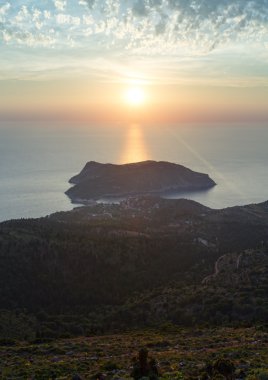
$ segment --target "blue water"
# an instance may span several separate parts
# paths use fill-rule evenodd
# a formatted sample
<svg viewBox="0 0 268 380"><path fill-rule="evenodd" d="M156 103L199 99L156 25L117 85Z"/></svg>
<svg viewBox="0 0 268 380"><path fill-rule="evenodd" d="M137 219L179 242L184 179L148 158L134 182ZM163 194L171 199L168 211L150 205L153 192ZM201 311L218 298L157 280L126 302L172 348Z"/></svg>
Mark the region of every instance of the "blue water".
<svg viewBox="0 0 268 380"><path fill-rule="evenodd" d="M80 171L86 162L90 160L119 163L149 159L170 161L184 165L194 170L207 173L216 181L217 186L209 191L189 194L175 194L174 197L184 197L198 201L208 206L216 208L260 202L268 200L268 125L224 125L218 124L200 125L143 126L138 124L109 126L71 125L48 123L14 123L0 122L0 220L45 216L55 211L68 210L74 208L64 193L69 188L68 179Z"/></svg>

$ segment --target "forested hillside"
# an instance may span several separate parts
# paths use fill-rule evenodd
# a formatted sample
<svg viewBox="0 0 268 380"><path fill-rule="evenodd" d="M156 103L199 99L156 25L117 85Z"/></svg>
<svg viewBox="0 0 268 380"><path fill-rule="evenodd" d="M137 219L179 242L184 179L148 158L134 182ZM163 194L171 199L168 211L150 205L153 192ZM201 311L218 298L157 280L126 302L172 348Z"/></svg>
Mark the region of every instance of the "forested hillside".
<svg viewBox="0 0 268 380"><path fill-rule="evenodd" d="M0 296L3 326L7 317L7 313L11 313L15 325L22 323L22 315L26 316L26 324L34 336L56 336L89 332L111 331L120 328L147 326L167 322L184 325L263 323L267 320L267 251L266 247L267 233L267 203L221 210L211 210L195 202L182 200L174 201L150 197L143 197L129 200L119 205L98 205L76 209L72 212L58 213L46 218L5 222L0 225ZM2 327L2 334L10 335L6 329Z"/></svg>

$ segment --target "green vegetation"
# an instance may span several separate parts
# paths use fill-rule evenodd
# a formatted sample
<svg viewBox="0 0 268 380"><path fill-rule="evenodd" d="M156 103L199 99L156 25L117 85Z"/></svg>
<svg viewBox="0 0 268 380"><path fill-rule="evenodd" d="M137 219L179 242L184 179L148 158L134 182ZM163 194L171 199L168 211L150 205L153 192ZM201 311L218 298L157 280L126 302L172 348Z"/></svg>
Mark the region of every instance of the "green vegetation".
<svg viewBox="0 0 268 380"><path fill-rule="evenodd" d="M157 359L162 373L161 379L169 380L208 379L209 368L218 366L222 362L233 365L235 377L250 380L265 380L267 376L268 350L267 352L268 333L254 328L242 328L184 329L166 325L154 330L134 330L128 333L114 335L94 336L72 339L62 339L42 344L21 342L14 346L0 346L0 366L2 370L1 379L34 379L38 380L59 379L71 379L73 374L78 374L84 379L94 379L97 373L102 373L106 375L106 379L130 379L133 363L133 359L137 354L140 347L146 347L149 351L149 355ZM213 379L220 378L220 374L214 370Z"/></svg>

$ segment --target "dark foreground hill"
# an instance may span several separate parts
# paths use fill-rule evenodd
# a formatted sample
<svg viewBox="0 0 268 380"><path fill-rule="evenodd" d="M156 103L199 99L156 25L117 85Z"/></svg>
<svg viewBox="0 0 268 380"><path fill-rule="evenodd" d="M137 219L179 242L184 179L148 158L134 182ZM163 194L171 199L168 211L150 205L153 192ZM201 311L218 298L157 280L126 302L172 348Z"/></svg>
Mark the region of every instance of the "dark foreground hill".
<svg viewBox="0 0 268 380"><path fill-rule="evenodd" d="M0 333L9 336L24 334L42 337L83 334L160 324L170 322L180 325L213 325L251 323L266 323L268 316L267 248L268 234L268 203L216 210L211 209L192 201L182 200L167 200L155 197L140 197L128 199L117 206L100 204L75 209L70 212L57 213L46 218L11 221L0 224L0 307L8 311L1 313Z"/></svg>
<svg viewBox="0 0 268 380"><path fill-rule="evenodd" d="M71 178L69 182L75 185L65 193L75 202L81 203L90 200L112 197L121 197L145 194L162 194L171 192L203 190L215 186L215 182L206 174L198 173L191 170L183 166L167 162L146 161L142 162L122 165L107 164L103 164L92 161L87 163L81 172L77 175Z"/></svg>

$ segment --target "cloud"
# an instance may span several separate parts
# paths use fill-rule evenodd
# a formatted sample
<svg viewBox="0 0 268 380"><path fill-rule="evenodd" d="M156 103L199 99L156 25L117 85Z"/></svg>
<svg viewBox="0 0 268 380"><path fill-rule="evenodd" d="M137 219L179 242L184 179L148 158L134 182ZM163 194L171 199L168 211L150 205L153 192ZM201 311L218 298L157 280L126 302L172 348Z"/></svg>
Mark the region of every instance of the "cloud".
<svg viewBox="0 0 268 380"><path fill-rule="evenodd" d="M139 16L143 17L148 16L149 10L149 9L146 5L145 1L141 0L137 0L134 4L132 8L132 11L135 16Z"/></svg>
<svg viewBox="0 0 268 380"><path fill-rule="evenodd" d="M8 3L0 8L0 14L2 18L0 25L0 42L8 44L23 45L34 47L42 46L45 47L50 47L54 46L56 39L55 32L51 25L45 24L52 14L47 10L43 10L32 4L25 4L19 7L14 7Z"/></svg>
<svg viewBox="0 0 268 380"><path fill-rule="evenodd" d="M128 39L127 48L137 48L146 50L150 47L156 49L161 47L164 52L171 49L191 48L206 51L210 51L221 45L234 41L247 41L262 40L268 33L268 0L149 0L117 1L87 0L86 3L91 13L101 8L102 19L106 24L106 32L113 36L115 41L117 36L122 36ZM117 20L115 29L109 28L109 19L114 16ZM111 3L122 12L111 12ZM98 23L98 17L95 22Z"/></svg>
<svg viewBox="0 0 268 380"><path fill-rule="evenodd" d="M80 3L82 5L88 5L89 8L92 9L95 3L95 0L81 0Z"/></svg>
<svg viewBox="0 0 268 380"><path fill-rule="evenodd" d="M63 0L55 0L54 3L56 9L60 11L64 11L66 7L67 1Z"/></svg>
<svg viewBox="0 0 268 380"><path fill-rule="evenodd" d="M74 17L68 14L59 14L56 16L56 20L58 24L76 25L76 26L80 25L81 20L80 19L79 17Z"/></svg>
<svg viewBox="0 0 268 380"><path fill-rule="evenodd" d="M12 44L29 44L34 47L34 39L39 47L44 40L44 45L48 47L46 39L39 36L51 35L50 31L54 30L54 38L49 38L52 47L56 45L69 47L72 40L72 46L91 46L95 49L117 51L128 51L134 54L169 54L176 55L203 54L225 46L236 44L262 44L263 48L267 50L268 36L268 0L77 0L48 0L41 2L34 0L28 0L22 5L7 2L0 7L0 35L5 43ZM32 38L21 38L23 34Z"/></svg>
<svg viewBox="0 0 268 380"><path fill-rule="evenodd" d="M48 47L52 46L55 44L56 40L52 32L50 34L38 33L32 33L28 31L15 31L11 29L6 29L4 30L3 30L1 34L2 34L3 41L7 43L11 42L12 40L16 40L16 43L20 45L25 45L35 47L39 46Z"/></svg>
<svg viewBox="0 0 268 380"><path fill-rule="evenodd" d="M7 14L7 13L11 6L10 3L7 3L1 6L0 7L0 19Z"/></svg>

